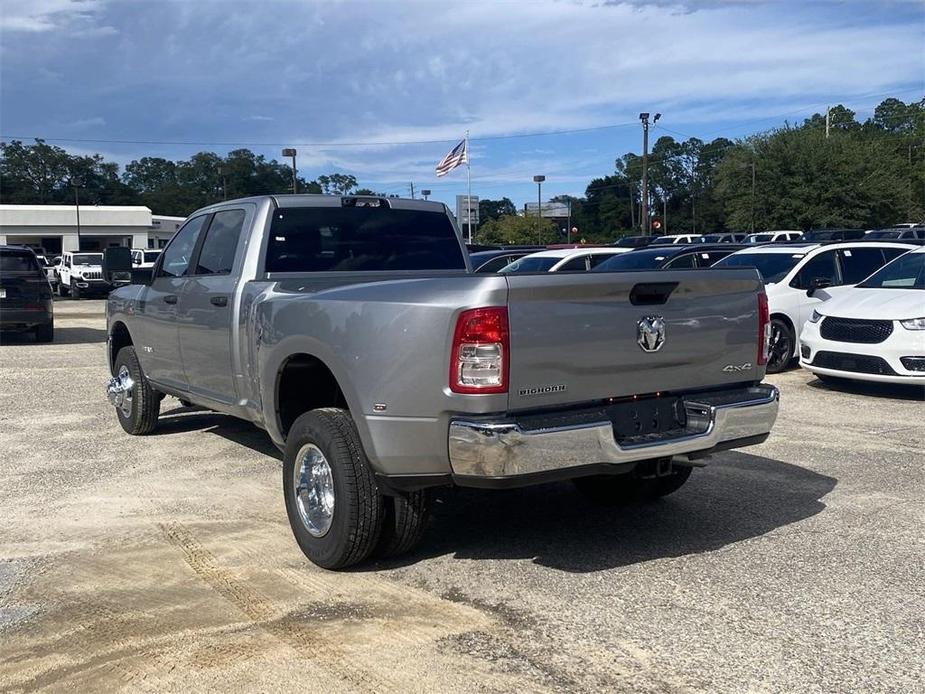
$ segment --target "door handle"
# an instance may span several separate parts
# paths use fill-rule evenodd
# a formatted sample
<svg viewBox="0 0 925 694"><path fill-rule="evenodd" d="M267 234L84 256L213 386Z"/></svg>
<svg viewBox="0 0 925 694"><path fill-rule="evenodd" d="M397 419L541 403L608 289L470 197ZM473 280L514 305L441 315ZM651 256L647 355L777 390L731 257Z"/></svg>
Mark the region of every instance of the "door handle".
<svg viewBox="0 0 925 694"><path fill-rule="evenodd" d="M227 306L228 300L227 296L214 296L210 298L210 303L214 305L219 307L223 307Z"/></svg>
<svg viewBox="0 0 925 694"><path fill-rule="evenodd" d="M175 295L170 295L168 294L163 297L164 302L168 304L176 304L179 298Z"/></svg>

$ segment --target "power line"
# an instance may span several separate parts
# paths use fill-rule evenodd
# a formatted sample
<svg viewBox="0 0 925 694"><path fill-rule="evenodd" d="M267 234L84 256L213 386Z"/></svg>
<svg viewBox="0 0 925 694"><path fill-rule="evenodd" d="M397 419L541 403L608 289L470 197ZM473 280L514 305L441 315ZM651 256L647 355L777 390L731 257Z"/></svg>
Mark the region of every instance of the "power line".
<svg viewBox="0 0 925 694"><path fill-rule="evenodd" d="M278 147L282 146L323 148L352 147L395 146L456 143L460 138L407 141L331 142L300 143L290 142L244 142L222 141L185 141L110 139L86 138L42 137L31 135L0 134L0 138L12 140L33 140L37 139L48 142L107 144L161 145L178 146L251 147ZM573 134L625 127L636 124L632 122L627 122L582 128L488 136L470 139L474 142L504 140L509 139Z"/></svg>

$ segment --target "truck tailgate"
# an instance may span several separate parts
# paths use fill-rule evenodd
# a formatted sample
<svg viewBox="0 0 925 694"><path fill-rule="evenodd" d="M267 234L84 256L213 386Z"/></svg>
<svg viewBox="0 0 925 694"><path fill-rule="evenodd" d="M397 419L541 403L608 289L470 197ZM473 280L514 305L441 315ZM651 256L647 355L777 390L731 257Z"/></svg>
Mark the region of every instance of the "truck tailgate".
<svg viewBox="0 0 925 694"><path fill-rule="evenodd" d="M756 365L758 345L758 292L764 291L756 272L750 269L525 275L507 274L511 349L509 407L513 411L586 402L600 399L668 391L676 392L762 379L765 367ZM664 340L655 352L640 347L640 320L663 318ZM654 347L651 336L647 346Z"/></svg>

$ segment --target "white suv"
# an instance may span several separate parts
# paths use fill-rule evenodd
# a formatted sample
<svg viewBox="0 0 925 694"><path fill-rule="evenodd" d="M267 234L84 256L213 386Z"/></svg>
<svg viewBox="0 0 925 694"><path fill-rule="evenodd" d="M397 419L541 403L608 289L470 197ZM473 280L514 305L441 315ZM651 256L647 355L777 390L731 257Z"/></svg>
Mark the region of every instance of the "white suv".
<svg viewBox="0 0 925 694"><path fill-rule="evenodd" d="M755 267L764 279L771 317L771 343L767 371L773 373L784 371L798 354L797 338L802 328L822 299L815 296L815 292L826 287L857 284L888 262L917 246L908 244L882 242L843 242L831 244L803 244L763 246L736 252L719 261L714 267Z"/></svg>
<svg viewBox="0 0 925 694"><path fill-rule="evenodd" d="M925 248L918 248L893 261L856 286L835 290L833 298L818 306L801 332L801 365L822 380L842 378L893 383L925 385Z"/></svg>
<svg viewBox="0 0 925 694"><path fill-rule="evenodd" d="M104 294L110 291L111 285L103 280L102 266L102 253L96 252L65 252L62 256L61 261L57 268L58 277L57 286L57 292L59 296L73 295L73 298L78 299L84 294Z"/></svg>
<svg viewBox="0 0 925 694"><path fill-rule="evenodd" d="M744 243L749 244L775 243L799 241L803 235L803 231L787 230L781 231L773 231L754 233L749 235L745 238Z"/></svg>

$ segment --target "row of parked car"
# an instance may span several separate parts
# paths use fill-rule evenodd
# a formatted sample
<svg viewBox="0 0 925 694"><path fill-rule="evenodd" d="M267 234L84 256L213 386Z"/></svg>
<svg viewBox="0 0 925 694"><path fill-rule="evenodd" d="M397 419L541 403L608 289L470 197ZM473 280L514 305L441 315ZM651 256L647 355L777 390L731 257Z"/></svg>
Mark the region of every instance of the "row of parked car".
<svg viewBox="0 0 925 694"><path fill-rule="evenodd" d="M918 239L897 242L874 237L845 242L800 242L755 244L733 243L653 243L641 248L618 246L554 248L504 248L474 252L469 255L475 272L522 273L547 272L615 272L661 270L687 270L710 267L754 267L765 282L771 318L768 372L775 373L789 368L796 360L822 378L838 377L899 383L925 383L925 292L925 250Z"/></svg>
<svg viewBox="0 0 925 694"><path fill-rule="evenodd" d="M54 316L53 293L78 299L87 295L105 296L114 286L103 278L102 264L103 254L99 252L66 252L49 260L46 255L24 246L0 246L0 332L32 332L38 342L51 342L54 338ZM161 250L131 249L133 268L152 268Z"/></svg>

